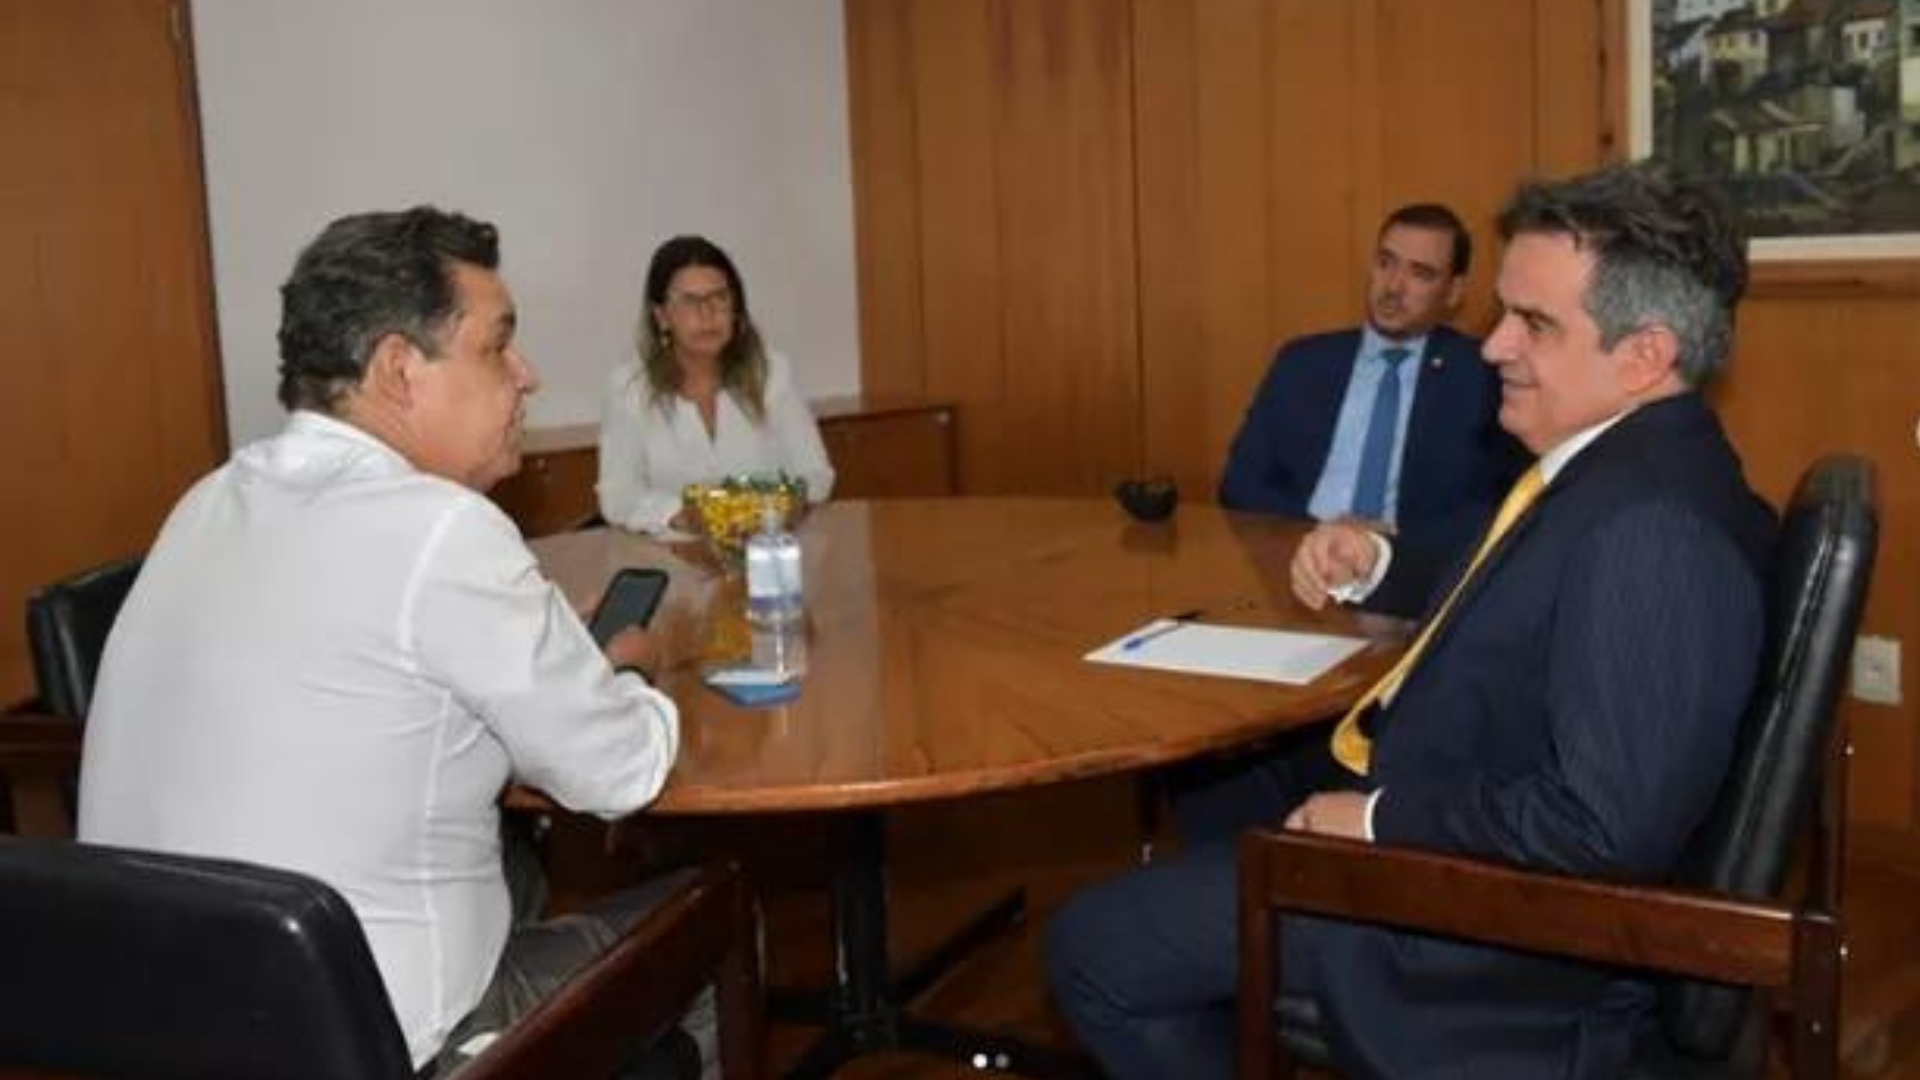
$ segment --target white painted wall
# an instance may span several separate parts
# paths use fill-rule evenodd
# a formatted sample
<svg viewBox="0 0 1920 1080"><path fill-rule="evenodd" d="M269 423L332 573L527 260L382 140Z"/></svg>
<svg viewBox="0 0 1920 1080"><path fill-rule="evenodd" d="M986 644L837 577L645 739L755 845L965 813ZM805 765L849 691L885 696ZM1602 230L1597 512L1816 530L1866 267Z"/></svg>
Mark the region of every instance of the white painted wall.
<svg viewBox="0 0 1920 1080"><path fill-rule="evenodd" d="M275 399L279 290L300 247L339 214L429 202L495 222L502 232L504 275L518 297L523 341L546 383L531 407L531 423L549 425L597 419L604 376L630 350L646 262L657 242L678 232L702 232L732 253L746 280L755 316L771 346L793 357L802 388L812 395L858 391L859 378L842 0L196 0L192 7L229 428L235 446L279 428L283 416Z"/></svg>

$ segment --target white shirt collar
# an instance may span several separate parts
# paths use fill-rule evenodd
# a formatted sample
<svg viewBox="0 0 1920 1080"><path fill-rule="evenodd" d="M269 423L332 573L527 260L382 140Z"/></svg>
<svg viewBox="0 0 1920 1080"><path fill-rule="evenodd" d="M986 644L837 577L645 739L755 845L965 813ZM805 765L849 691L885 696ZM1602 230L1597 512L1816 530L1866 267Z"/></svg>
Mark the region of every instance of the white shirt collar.
<svg viewBox="0 0 1920 1080"><path fill-rule="evenodd" d="M1548 484L1580 453L1596 439L1627 416L1632 410L1628 409L1572 435L1542 455L1539 462L1543 481Z"/></svg>
<svg viewBox="0 0 1920 1080"><path fill-rule="evenodd" d="M1424 355L1428 334L1396 340L1388 338L1368 323L1363 326L1363 338L1359 355L1367 359L1378 359L1385 350L1391 348L1405 348L1410 360L1417 361Z"/></svg>
<svg viewBox="0 0 1920 1080"><path fill-rule="evenodd" d="M305 408L293 410L288 419L285 430L291 434L346 438L370 447L376 447L391 453L398 454L393 448L368 431L340 418Z"/></svg>

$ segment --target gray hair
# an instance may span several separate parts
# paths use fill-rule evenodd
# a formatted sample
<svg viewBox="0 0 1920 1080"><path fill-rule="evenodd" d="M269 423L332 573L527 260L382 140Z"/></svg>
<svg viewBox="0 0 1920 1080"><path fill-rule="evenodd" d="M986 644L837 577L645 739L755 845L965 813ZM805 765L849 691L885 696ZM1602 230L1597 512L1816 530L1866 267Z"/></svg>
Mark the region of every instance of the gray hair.
<svg viewBox="0 0 1920 1080"><path fill-rule="evenodd" d="M389 334L401 334L429 356L440 355L440 334L456 312L455 267L464 263L492 271L499 265L498 234L491 224L421 205L406 211L364 213L336 219L300 253L289 280L281 287L282 317L278 335L281 355L279 397L284 406L333 413L361 378L376 346Z"/></svg>
<svg viewBox="0 0 1920 1080"><path fill-rule="evenodd" d="M1594 268L1583 303L1600 330L1602 347L1611 349L1632 332L1664 326L1679 341L1678 371L1689 387L1703 387L1726 366L1734 334L1735 310L1748 281L1745 237L1733 212L1713 189L1698 183L1676 180L1655 166L1619 165L1565 181L1523 184L1499 217L1502 239L1533 233L1565 235L1594 258Z"/></svg>

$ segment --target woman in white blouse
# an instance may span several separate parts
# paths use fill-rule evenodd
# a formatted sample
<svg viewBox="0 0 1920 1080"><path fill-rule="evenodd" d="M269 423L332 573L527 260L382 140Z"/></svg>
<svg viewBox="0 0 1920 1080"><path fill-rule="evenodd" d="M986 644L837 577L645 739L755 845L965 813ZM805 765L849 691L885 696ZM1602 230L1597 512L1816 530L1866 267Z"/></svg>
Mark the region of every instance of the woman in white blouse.
<svg viewBox="0 0 1920 1080"><path fill-rule="evenodd" d="M765 350L749 315L745 287L732 261L720 248L700 236L680 236L667 241L655 252L649 269L635 357L614 369L603 404L597 489L601 514L611 524L636 531L657 532L695 527L682 510L682 489L689 483L711 483L736 473L781 470L805 479L810 504L827 499L834 479L815 420L794 386L786 359Z"/></svg>

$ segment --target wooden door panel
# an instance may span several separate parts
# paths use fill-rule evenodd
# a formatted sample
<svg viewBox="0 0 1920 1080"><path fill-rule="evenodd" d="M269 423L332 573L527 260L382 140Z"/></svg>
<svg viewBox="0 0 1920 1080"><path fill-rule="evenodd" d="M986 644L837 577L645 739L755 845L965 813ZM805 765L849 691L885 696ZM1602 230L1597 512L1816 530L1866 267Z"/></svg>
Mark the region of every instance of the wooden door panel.
<svg viewBox="0 0 1920 1080"><path fill-rule="evenodd" d="M0 496L12 523L0 572L0 702L24 697L31 687L21 614L27 593L42 583L147 547L171 503L224 454L224 431L212 328L204 208L185 10L166 0L0 0L0 131L7 132L9 166L0 177L0 318L10 331L5 367L17 391L0 396Z"/></svg>

